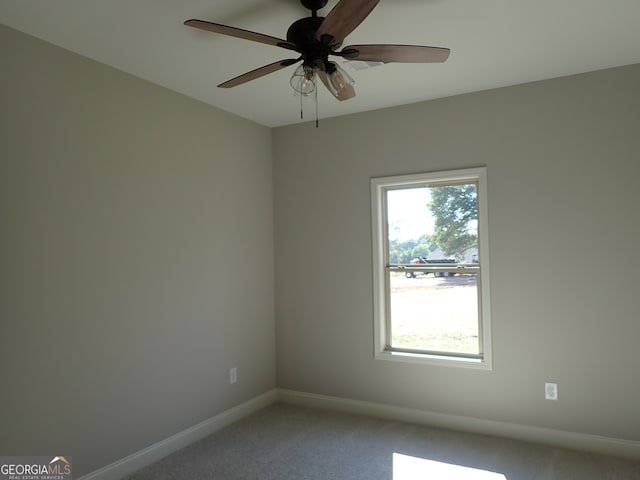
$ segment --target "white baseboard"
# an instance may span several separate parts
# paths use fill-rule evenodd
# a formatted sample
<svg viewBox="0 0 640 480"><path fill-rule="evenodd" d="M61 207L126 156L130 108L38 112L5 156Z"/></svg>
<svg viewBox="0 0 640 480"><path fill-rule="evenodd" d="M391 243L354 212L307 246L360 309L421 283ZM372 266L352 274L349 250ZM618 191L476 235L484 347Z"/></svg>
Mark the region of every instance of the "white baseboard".
<svg viewBox="0 0 640 480"><path fill-rule="evenodd" d="M187 429L177 433L165 439L115 462L79 478L79 480L117 480L129 475L142 468L163 458L168 455L221 429L277 401L278 391L274 389L201 422Z"/></svg>
<svg viewBox="0 0 640 480"><path fill-rule="evenodd" d="M640 459L640 441L634 441L517 424L412 409L376 403L308 393L283 389L278 389L278 400L285 403L364 415L454 430L502 437L572 449L636 459Z"/></svg>

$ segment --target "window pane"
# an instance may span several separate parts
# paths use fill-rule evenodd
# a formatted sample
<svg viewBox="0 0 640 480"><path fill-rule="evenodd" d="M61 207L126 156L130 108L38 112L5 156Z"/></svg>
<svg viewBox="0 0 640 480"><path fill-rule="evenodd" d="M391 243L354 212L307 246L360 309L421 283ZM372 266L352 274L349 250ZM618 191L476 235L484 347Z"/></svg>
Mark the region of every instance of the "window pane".
<svg viewBox="0 0 640 480"><path fill-rule="evenodd" d="M478 258L478 236L477 187L475 183L405 187L387 190L388 248L388 265L409 264L417 266L433 263L476 263ZM473 274L455 274L447 272L427 272L408 271L390 273L389 307L390 311L390 348L438 352L480 354L477 277Z"/></svg>
<svg viewBox="0 0 640 480"><path fill-rule="evenodd" d="M388 260L390 265L420 263L420 259L438 260L448 259L463 263L477 262L478 238L477 187L475 182L455 185L424 186L387 190Z"/></svg>
<svg viewBox="0 0 640 480"><path fill-rule="evenodd" d="M468 274L437 278L431 274L417 274L415 278L408 278L401 272L390 272L390 283L391 347L402 349L478 354L480 349L479 345L478 318L478 297L477 278L475 274Z"/></svg>

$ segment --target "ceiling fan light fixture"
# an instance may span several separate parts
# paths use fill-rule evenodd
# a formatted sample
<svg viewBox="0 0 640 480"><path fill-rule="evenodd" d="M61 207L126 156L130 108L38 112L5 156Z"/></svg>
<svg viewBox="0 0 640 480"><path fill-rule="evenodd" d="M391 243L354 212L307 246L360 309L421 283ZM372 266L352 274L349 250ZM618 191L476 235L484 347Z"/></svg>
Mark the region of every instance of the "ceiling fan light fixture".
<svg viewBox="0 0 640 480"><path fill-rule="evenodd" d="M313 66L302 64L294 71L289 82L294 90L304 96L308 96L314 92L316 88L316 74Z"/></svg>
<svg viewBox="0 0 640 480"><path fill-rule="evenodd" d="M330 61L325 66L328 80L327 85L332 94L336 96L346 87L354 84L355 80L341 67L337 63Z"/></svg>

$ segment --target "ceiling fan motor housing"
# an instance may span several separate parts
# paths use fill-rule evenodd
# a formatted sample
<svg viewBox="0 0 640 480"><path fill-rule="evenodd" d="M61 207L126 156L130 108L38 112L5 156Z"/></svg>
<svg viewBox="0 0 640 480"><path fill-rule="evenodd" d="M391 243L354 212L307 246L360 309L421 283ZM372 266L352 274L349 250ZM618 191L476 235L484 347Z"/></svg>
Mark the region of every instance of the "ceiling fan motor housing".
<svg viewBox="0 0 640 480"><path fill-rule="evenodd" d="M318 66L324 65L332 51L333 47L329 42L319 41L315 38L315 33L324 20L324 17L313 16L300 19L294 22L288 29L286 37L287 41L296 45L297 49L302 55L304 62L309 65Z"/></svg>
<svg viewBox="0 0 640 480"><path fill-rule="evenodd" d="M315 33L324 19L324 17L306 17L296 21L291 25L287 31L286 39L297 46L303 51L314 47L318 42L315 38Z"/></svg>

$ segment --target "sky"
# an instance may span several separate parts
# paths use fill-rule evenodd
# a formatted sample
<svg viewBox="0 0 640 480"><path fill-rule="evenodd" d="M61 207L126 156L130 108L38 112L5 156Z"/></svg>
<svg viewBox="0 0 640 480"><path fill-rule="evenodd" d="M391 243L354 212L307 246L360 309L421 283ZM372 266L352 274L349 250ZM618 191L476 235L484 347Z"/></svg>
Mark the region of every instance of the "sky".
<svg viewBox="0 0 640 480"><path fill-rule="evenodd" d="M429 235L433 233L434 221L427 206L430 199L429 189L425 187L412 188L395 190L388 190L387 205L389 229L389 239L403 241L412 239L416 239L425 234Z"/></svg>

